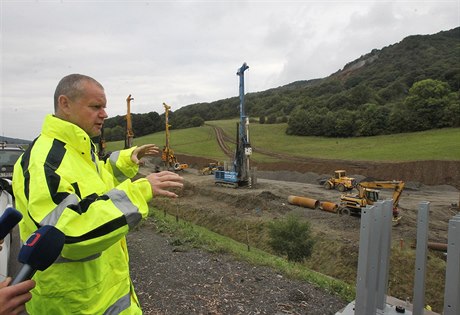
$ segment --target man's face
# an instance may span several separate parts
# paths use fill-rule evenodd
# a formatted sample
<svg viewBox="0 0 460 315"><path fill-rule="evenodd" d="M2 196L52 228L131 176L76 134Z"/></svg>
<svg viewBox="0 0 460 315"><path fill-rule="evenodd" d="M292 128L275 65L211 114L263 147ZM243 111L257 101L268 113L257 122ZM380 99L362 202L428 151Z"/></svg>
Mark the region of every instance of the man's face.
<svg viewBox="0 0 460 315"><path fill-rule="evenodd" d="M84 86L85 94L73 101L69 99L69 121L77 125L85 131L86 131L91 138L100 135L104 120L108 117L105 110L106 106L106 97L103 89L93 82L85 81Z"/></svg>

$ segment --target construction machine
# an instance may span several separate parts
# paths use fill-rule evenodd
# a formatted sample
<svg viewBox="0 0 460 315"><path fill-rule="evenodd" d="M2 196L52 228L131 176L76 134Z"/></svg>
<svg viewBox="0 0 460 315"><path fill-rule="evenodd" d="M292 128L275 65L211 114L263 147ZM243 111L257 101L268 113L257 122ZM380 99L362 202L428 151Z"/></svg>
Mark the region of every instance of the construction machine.
<svg viewBox="0 0 460 315"><path fill-rule="evenodd" d="M126 100L127 102L127 108L126 123L125 142L125 149L130 148L132 147L134 134L133 134L131 117L130 104L131 101L135 99L131 97L131 94L129 94Z"/></svg>
<svg viewBox="0 0 460 315"><path fill-rule="evenodd" d="M98 142L97 140L98 146L98 156L100 160L104 160L105 161L110 155L110 153L107 153L106 150L106 142L104 134L104 127L103 129L102 127L100 136L98 138Z"/></svg>
<svg viewBox="0 0 460 315"><path fill-rule="evenodd" d="M324 188L329 190L332 189L336 189L341 192L348 191L346 190L351 190L355 187L357 183L355 179L356 178L348 177L346 175L346 171L344 170L337 170L334 172L334 176L322 182L319 183L322 184Z"/></svg>
<svg viewBox="0 0 460 315"><path fill-rule="evenodd" d="M221 171L225 170L223 169L225 168L218 163L212 162L205 167L200 170L200 174L203 175L213 175L216 171L220 170Z"/></svg>
<svg viewBox="0 0 460 315"><path fill-rule="evenodd" d="M165 103L163 103L165 110L165 145L162 151L162 160L165 167L169 170L180 171L188 168L188 164L179 163L173 151L170 147L170 136L169 127L172 127L169 124L169 112L171 107Z"/></svg>
<svg viewBox="0 0 460 315"><path fill-rule="evenodd" d="M356 187L358 194L346 194L342 195L340 204L339 213L344 214L360 214L362 209L369 205L371 205L379 199L379 189L393 189L393 193L392 197L393 203L393 222L398 224L401 218L399 214L398 204L405 185L404 181L397 180L387 181L370 181L362 180Z"/></svg>
<svg viewBox="0 0 460 315"><path fill-rule="evenodd" d="M244 101L244 71L250 67L244 62L243 65L238 69L237 74L239 77L240 119L237 125L237 134L235 155L232 170L218 170L214 172L216 185L230 186L236 188L242 186L251 186L249 158L252 153L252 149L249 140L249 119L245 116Z"/></svg>

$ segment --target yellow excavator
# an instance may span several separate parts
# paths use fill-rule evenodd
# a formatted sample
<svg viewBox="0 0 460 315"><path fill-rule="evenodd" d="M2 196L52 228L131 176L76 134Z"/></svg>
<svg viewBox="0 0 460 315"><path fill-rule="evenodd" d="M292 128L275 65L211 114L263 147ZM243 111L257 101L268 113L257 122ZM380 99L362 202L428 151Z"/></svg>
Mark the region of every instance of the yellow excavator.
<svg viewBox="0 0 460 315"><path fill-rule="evenodd" d="M169 112L171 107L165 103L163 103L165 110L165 132L166 136L165 145L162 151L162 160L165 166L169 170L180 171L188 168L188 164L179 163L173 151L170 147L169 118Z"/></svg>
<svg viewBox="0 0 460 315"><path fill-rule="evenodd" d="M393 193L392 197L393 203L393 223L399 223L401 218L398 207L400 198L405 185L404 181L396 180L388 181L362 180L356 187L358 194L342 194L339 210L339 213L348 215L355 214L360 214L362 209L369 205L371 205L379 199L379 189L393 189Z"/></svg>

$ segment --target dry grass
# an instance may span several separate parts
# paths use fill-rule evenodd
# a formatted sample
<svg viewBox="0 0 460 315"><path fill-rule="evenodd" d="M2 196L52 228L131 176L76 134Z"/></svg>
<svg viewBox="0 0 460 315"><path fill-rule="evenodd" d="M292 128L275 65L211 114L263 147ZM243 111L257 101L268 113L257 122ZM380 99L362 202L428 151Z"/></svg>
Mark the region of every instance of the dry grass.
<svg viewBox="0 0 460 315"><path fill-rule="evenodd" d="M250 247L273 253L268 245L268 218L258 218L248 217L236 218L232 216L223 216L218 213L212 213L198 209L189 209L185 211L179 210L180 218L206 228L221 235L231 238ZM332 236L316 231L315 237L316 241L312 256L303 264L309 269L342 281L355 287L358 259L359 247L354 243L336 239ZM393 245L390 261L389 288L388 294L403 300L412 300L415 258L415 249L409 247L401 249L399 242ZM434 311L441 312L443 305L443 301L446 264L441 254L436 252L430 252L427 261L427 270L425 303L431 306ZM177 208L167 211L173 215L177 215L178 211Z"/></svg>

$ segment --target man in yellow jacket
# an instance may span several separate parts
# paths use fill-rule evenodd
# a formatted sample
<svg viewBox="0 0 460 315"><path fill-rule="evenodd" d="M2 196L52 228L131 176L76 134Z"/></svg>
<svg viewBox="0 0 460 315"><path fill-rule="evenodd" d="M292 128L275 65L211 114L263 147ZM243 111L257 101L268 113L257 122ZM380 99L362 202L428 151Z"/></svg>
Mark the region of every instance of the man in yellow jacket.
<svg viewBox="0 0 460 315"><path fill-rule="evenodd" d="M148 203L155 194L174 198L178 195L169 189L183 187L183 178L172 172L153 173L132 182L131 178L138 173L139 161L143 156L157 154L160 150L154 145L145 145L115 152L105 161L99 161L92 138L99 135L106 115L106 97L102 85L89 76L72 74L63 78L57 86L54 97L54 115L48 115L43 124L42 131L14 166L13 189L16 200L16 207L23 213L23 219L19 224L22 241L43 225L53 225L65 234L65 244L60 256L53 265L44 271L38 271L32 278L37 282L30 301L25 305L30 315L57 314L142 314L129 274L129 259L125 235L148 214Z"/></svg>

